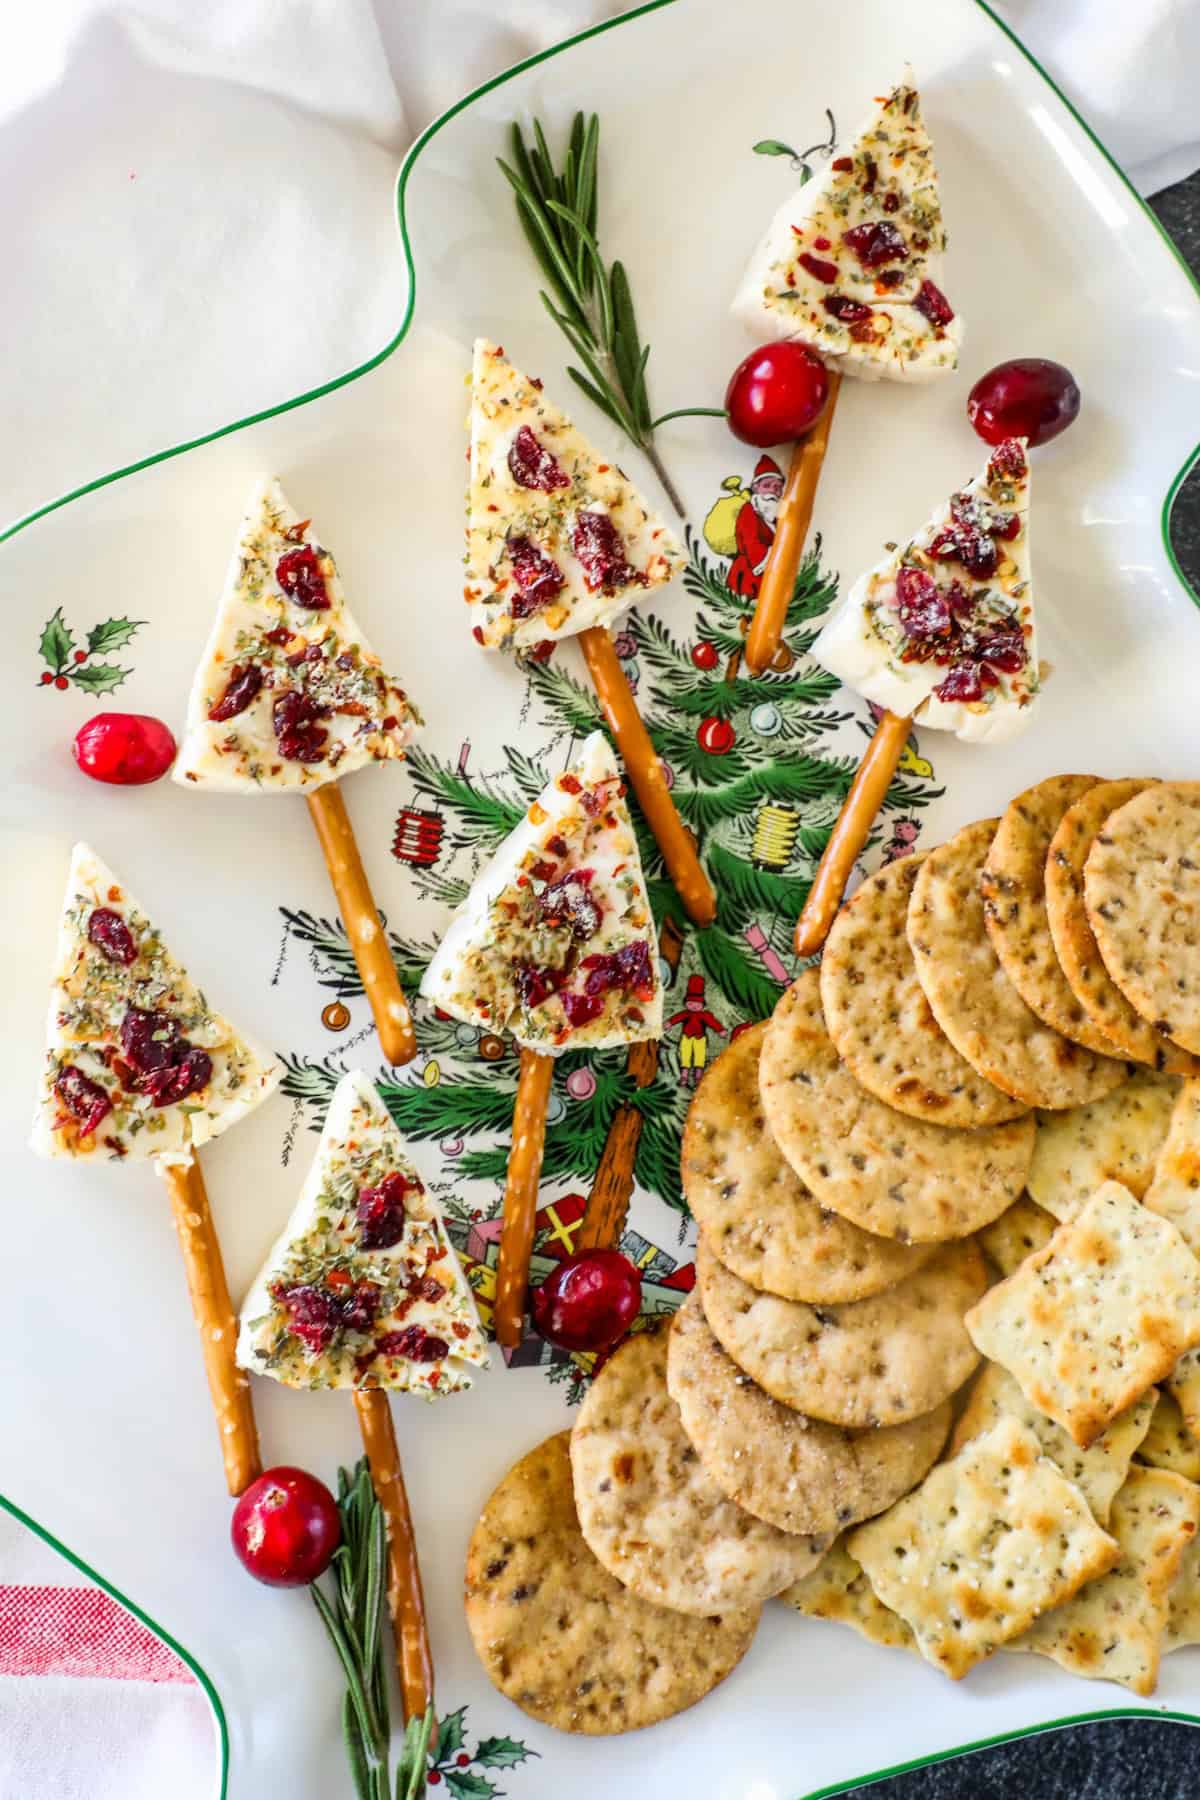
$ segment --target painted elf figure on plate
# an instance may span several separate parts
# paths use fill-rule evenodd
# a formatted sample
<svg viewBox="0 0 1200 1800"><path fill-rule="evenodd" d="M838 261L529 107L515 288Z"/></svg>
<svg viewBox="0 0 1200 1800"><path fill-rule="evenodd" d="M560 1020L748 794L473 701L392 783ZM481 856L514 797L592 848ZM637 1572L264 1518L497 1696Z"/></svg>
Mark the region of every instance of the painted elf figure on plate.
<svg viewBox="0 0 1200 1800"><path fill-rule="evenodd" d="M705 979L702 974L694 973L688 977L684 1008L665 1021L665 1028L681 1027L679 1040L680 1082L681 1086L695 1086L699 1084L708 1059L708 1034L710 1030L724 1037L726 1029L705 1005Z"/></svg>

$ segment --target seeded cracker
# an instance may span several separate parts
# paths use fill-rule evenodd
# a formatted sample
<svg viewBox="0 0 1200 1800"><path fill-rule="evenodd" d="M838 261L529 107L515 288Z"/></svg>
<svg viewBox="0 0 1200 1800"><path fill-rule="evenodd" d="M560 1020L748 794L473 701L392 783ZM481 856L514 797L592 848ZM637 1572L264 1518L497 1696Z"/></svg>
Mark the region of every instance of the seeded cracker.
<svg viewBox="0 0 1200 1800"><path fill-rule="evenodd" d="M1160 1390L1148 1430L1137 1452L1137 1460L1148 1466L1176 1473L1191 1481L1200 1482L1200 1442L1189 1432L1178 1404L1169 1393Z"/></svg>
<svg viewBox="0 0 1200 1800"><path fill-rule="evenodd" d="M1195 1254L1200 1255L1200 1081L1187 1080L1180 1087L1150 1185L1145 1194L1145 1206L1174 1224Z"/></svg>
<svg viewBox="0 0 1200 1800"><path fill-rule="evenodd" d="M971 1131L954 1130L900 1114L867 1092L842 1064L827 1033L821 1011L817 969L805 970L778 1003L765 1038L760 1066L760 1086L766 1119L783 1153L819 1201L865 1229L910 1242L927 1243L965 1236L999 1215L1022 1192L1032 1153L1034 1126L1031 1116Z"/></svg>
<svg viewBox="0 0 1200 1800"><path fill-rule="evenodd" d="M1179 1571L1169 1596L1167 1627L1163 1644L1164 1653L1168 1653L1193 1644L1200 1644L1200 1536L1193 1538L1184 1551Z"/></svg>
<svg viewBox="0 0 1200 1800"><path fill-rule="evenodd" d="M1145 1209L1120 1184L1109 1182L1013 1275L986 1294L965 1319L976 1347L1011 1371L1032 1403L1060 1424L1086 1449L1121 1412L1172 1370L1182 1353L1200 1343L1200 1264L1174 1228Z"/></svg>
<svg viewBox="0 0 1200 1800"><path fill-rule="evenodd" d="M667 1327L663 1326L634 1334L606 1363L590 1385L572 1431L570 1449L577 1513L586 1542L607 1569L642 1599L683 1612L703 1616L755 1606L809 1572L820 1562L828 1540L794 1536L760 1521L729 1500L707 1474L687 1436L666 1387Z"/></svg>
<svg viewBox="0 0 1200 1800"><path fill-rule="evenodd" d="M575 1513L567 1432L560 1433L534 1448L508 1472L486 1503L467 1549L465 1617L479 1659L493 1685L533 1718L564 1731L592 1735L619 1733L656 1723L691 1706L725 1678L750 1646L760 1609L706 1618L690 1617L647 1603L622 1586L596 1559L583 1539Z"/></svg>
<svg viewBox="0 0 1200 1800"><path fill-rule="evenodd" d="M1003 1276L1011 1276L1029 1254L1043 1247L1053 1234L1057 1224L1055 1217L1040 1206L1027 1195L1023 1195L997 1219L979 1231L978 1240L989 1258Z"/></svg>
<svg viewBox="0 0 1200 1800"><path fill-rule="evenodd" d="M1110 1527L1120 1546L1120 1559L1109 1571L1040 1619L1012 1648L1048 1656L1070 1672L1084 1678L1112 1680L1145 1697L1155 1690L1169 1609L1169 1596L1183 1557L1200 1524L1200 1487L1176 1474L1134 1466L1114 1502Z"/></svg>
<svg viewBox="0 0 1200 1800"><path fill-rule="evenodd" d="M859 1083L880 1100L913 1117L960 1129L995 1124L1020 1116L1025 1107L982 1078L949 1041L934 1018L917 975L904 928L911 891L924 857L913 855L890 862L861 884L836 917L825 944L820 967L820 993L826 1024L839 1055Z"/></svg>
<svg viewBox="0 0 1200 1800"><path fill-rule="evenodd" d="M783 1592L779 1598L804 1616L847 1624L871 1641L888 1647L916 1651L915 1639L908 1625L877 1598L862 1568L839 1540L814 1571Z"/></svg>
<svg viewBox="0 0 1200 1800"><path fill-rule="evenodd" d="M1119 1545L1095 1523L1081 1493L1042 1455L1035 1433L1014 1419L1002 1419L928 1476L923 1485L884 1515L850 1534L846 1548L862 1565L879 1599L909 1623L924 1658L956 1679L1111 1566L1120 1555Z"/></svg>
<svg viewBox="0 0 1200 1800"><path fill-rule="evenodd" d="M1164 1385L1179 1407L1186 1427L1194 1435L1200 1438L1200 1350L1192 1349L1181 1357L1166 1377Z"/></svg>
<svg viewBox="0 0 1200 1800"><path fill-rule="evenodd" d="M1088 1051L1048 1025L1031 1010L1003 970L987 930L979 882L998 821L984 820L968 826L926 858L915 883L908 913L907 932L920 980L938 1023L962 1055L988 1080L1027 1105L1056 1109L1083 1104L1116 1087L1127 1076L1124 1064Z"/></svg>
<svg viewBox="0 0 1200 1800"><path fill-rule="evenodd" d="M1177 1078L1143 1069L1113 1092L1085 1106L1063 1112L1039 1114L1033 1160L1027 1181L1031 1197L1060 1220L1071 1217L1105 1180L1117 1180L1138 1198L1144 1198L1155 1171L1157 1158L1165 1140L1178 1086Z"/></svg>
<svg viewBox="0 0 1200 1800"><path fill-rule="evenodd" d="M681 1164L683 1189L689 1206L719 1261L752 1286L788 1298L823 1304L861 1299L899 1282L927 1262L933 1247L907 1245L868 1232L820 1206L780 1152L765 1119L759 1089L760 1053L767 1029L766 1023L749 1027L724 1049L705 1075L692 1100L684 1129Z"/></svg>
<svg viewBox="0 0 1200 1800"><path fill-rule="evenodd" d="M709 1325L729 1356L773 1398L811 1416L849 1427L892 1425L921 1416L950 1396L974 1370L979 1358L962 1322L964 1313L986 1290L988 1278L982 1253L971 1240L946 1246L922 1269L895 1288L862 1301L819 1308L758 1293L717 1262L702 1233L697 1254L698 1289Z"/></svg>
<svg viewBox="0 0 1200 1800"><path fill-rule="evenodd" d="M1155 1408L1155 1393L1147 1394L1122 1413L1088 1449L1079 1448L1064 1429L1048 1418L1027 1399L1014 1377L996 1363L987 1363L975 1383L951 1439L951 1454L955 1454L972 1438L987 1430L1002 1417L1012 1418L1034 1431L1043 1453L1081 1491L1098 1523L1107 1526L1113 1499L1126 1478L1133 1455L1146 1440Z"/></svg>

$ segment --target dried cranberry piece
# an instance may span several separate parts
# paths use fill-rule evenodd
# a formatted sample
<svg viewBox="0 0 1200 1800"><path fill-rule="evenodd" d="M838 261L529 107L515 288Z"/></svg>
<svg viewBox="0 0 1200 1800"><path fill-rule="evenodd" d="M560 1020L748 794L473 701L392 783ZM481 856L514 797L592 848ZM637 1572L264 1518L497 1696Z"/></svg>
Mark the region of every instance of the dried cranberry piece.
<svg viewBox="0 0 1200 1800"><path fill-rule="evenodd" d="M275 1297L283 1304L288 1316L288 1327L291 1333L300 1339L311 1353L318 1354L327 1348L342 1325L342 1305L335 1296L310 1284L301 1283L288 1288L276 1288Z"/></svg>
<svg viewBox="0 0 1200 1800"><path fill-rule="evenodd" d="M653 980L649 949L645 941L639 939L613 952L595 954L582 960L581 966L587 973L584 989L586 995L603 994L613 989L635 991L652 988Z"/></svg>
<svg viewBox="0 0 1200 1800"><path fill-rule="evenodd" d="M382 1334L375 1347L377 1355L401 1357L414 1362L436 1362L445 1358L449 1350L448 1342L432 1334L419 1324L413 1324L398 1331Z"/></svg>
<svg viewBox="0 0 1200 1800"><path fill-rule="evenodd" d="M882 204L885 213L893 214L900 209L900 196L892 190L883 195Z"/></svg>
<svg viewBox="0 0 1200 1800"><path fill-rule="evenodd" d="M601 590L608 595L635 584L645 586L645 579L627 561L623 542L607 512L585 510L576 515L572 531L572 548L583 568L586 584L591 591Z"/></svg>
<svg viewBox="0 0 1200 1800"><path fill-rule="evenodd" d="M834 317L845 323L861 322L871 316L873 310L870 305L854 300L848 296L835 293L824 297L822 305Z"/></svg>
<svg viewBox="0 0 1200 1800"><path fill-rule="evenodd" d="M364 1333L370 1330L378 1313L381 1291L370 1282L359 1282L350 1295L340 1302L341 1324L346 1330Z"/></svg>
<svg viewBox="0 0 1200 1800"><path fill-rule="evenodd" d="M137 949L131 933L121 915L107 908L95 908L88 919L87 933L89 941L103 952L109 961L127 966L136 961Z"/></svg>
<svg viewBox="0 0 1200 1800"><path fill-rule="evenodd" d="M839 272L835 263L806 251L801 253L797 259L801 267L816 279L826 284L831 284L837 280Z"/></svg>
<svg viewBox="0 0 1200 1800"><path fill-rule="evenodd" d="M1019 535L1021 528L1021 518L1017 513L1011 514L997 514L988 527L990 535L1005 541L1012 541Z"/></svg>
<svg viewBox="0 0 1200 1800"><path fill-rule="evenodd" d="M517 432L509 451L507 460L509 469L515 481L523 488L549 492L570 486L570 478L557 460L539 440L529 426L523 424Z"/></svg>
<svg viewBox="0 0 1200 1800"><path fill-rule="evenodd" d="M551 923L566 923L576 941L585 941L594 936L601 923L602 911L600 904L589 891L593 870L581 868L548 885L539 898L539 912L542 920Z"/></svg>
<svg viewBox="0 0 1200 1800"><path fill-rule="evenodd" d="M932 281L924 279L912 304L934 325L940 327L944 326L953 320L955 314L946 297Z"/></svg>
<svg viewBox="0 0 1200 1800"><path fill-rule="evenodd" d="M365 1187L359 1191L356 1215L360 1247L365 1250L379 1250L393 1247L402 1237L406 1222L405 1197L415 1186L400 1172L389 1172L377 1187Z"/></svg>
<svg viewBox="0 0 1200 1800"><path fill-rule="evenodd" d="M103 1087L85 1075L77 1066L68 1064L61 1069L54 1083L55 1092L62 1103L79 1123L80 1136L91 1136L102 1121L112 1110L112 1102Z"/></svg>
<svg viewBox="0 0 1200 1800"><path fill-rule="evenodd" d="M328 610L331 604L322 568L315 550L311 546L305 545L283 554L276 566L276 580L285 594L299 606L312 610Z"/></svg>
<svg viewBox="0 0 1200 1800"><path fill-rule="evenodd" d="M603 994L592 995L567 992L562 996L563 1007L569 1024L574 1028L578 1028L592 1021L602 1013L604 1006Z"/></svg>
<svg viewBox="0 0 1200 1800"><path fill-rule="evenodd" d="M1020 627L1015 625L995 625L973 635L970 652L978 659L1005 673L1017 673L1026 666L1028 655L1026 640Z"/></svg>
<svg viewBox="0 0 1200 1800"><path fill-rule="evenodd" d="M119 1035L124 1058L139 1075L146 1075L174 1067L187 1047L177 1022L165 1014L130 1006L122 1019Z"/></svg>
<svg viewBox="0 0 1200 1800"><path fill-rule="evenodd" d="M968 617L974 608L975 600L973 595L956 580L950 583L943 591L953 617L960 620Z"/></svg>
<svg viewBox="0 0 1200 1800"><path fill-rule="evenodd" d="M566 975L563 971L546 968L539 968L531 964L519 963L515 966L515 979L520 1002L526 1009L531 1010L541 1005L559 990Z"/></svg>
<svg viewBox="0 0 1200 1800"><path fill-rule="evenodd" d="M523 619L549 603L565 586L565 577L560 568L526 537L518 536L508 540L507 549L513 575L518 591L513 597L511 610L514 619Z"/></svg>
<svg viewBox="0 0 1200 1800"><path fill-rule="evenodd" d="M899 622L906 636L911 639L922 641L947 635L951 627L951 608L947 595L940 590L932 577L925 571L905 565L900 570L896 580Z"/></svg>
<svg viewBox="0 0 1200 1800"><path fill-rule="evenodd" d="M864 268L874 268L890 262L907 259L909 246L897 227L886 220L857 225L843 233L843 242L855 255Z"/></svg>
<svg viewBox="0 0 1200 1800"><path fill-rule="evenodd" d="M210 721L221 722L238 715L247 709L262 688L264 679L262 667L252 663L243 665L234 665L230 672L230 678L221 697L210 709L207 716Z"/></svg>
<svg viewBox="0 0 1200 1800"><path fill-rule="evenodd" d="M999 562L999 553L994 542L988 534L964 520L955 520L936 535L929 546L929 555L938 561L959 560L976 580L986 580L994 574Z"/></svg>
<svg viewBox="0 0 1200 1800"><path fill-rule="evenodd" d="M903 270L892 268L882 269L877 277L878 284L887 289L894 288L902 284L906 278Z"/></svg>
<svg viewBox="0 0 1200 1800"><path fill-rule="evenodd" d="M411 1285L410 1290L414 1297L430 1303L435 1303L445 1296L447 1290L444 1284L434 1277L426 1275Z"/></svg>
<svg viewBox="0 0 1200 1800"><path fill-rule="evenodd" d="M1027 464L1024 449L1019 439L1011 438L1004 440L994 451L988 463L988 480L999 478L1021 478L1027 473Z"/></svg>
<svg viewBox="0 0 1200 1800"><path fill-rule="evenodd" d="M983 695L983 685L979 665L965 660L952 669L934 691L936 697L947 702L957 701L967 703L979 701Z"/></svg>
<svg viewBox="0 0 1200 1800"><path fill-rule="evenodd" d="M212 1062L208 1053L197 1047L188 1045L177 1061L167 1066L146 1072L137 1083L139 1090L148 1094L156 1106L163 1106L179 1102L206 1086L212 1077Z"/></svg>
<svg viewBox="0 0 1200 1800"><path fill-rule="evenodd" d="M272 706L272 721L281 754L287 759L309 764L322 760L328 740L328 733L319 726L319 721L329 716L328 709L321 707L308 693L292 688L279 696Z"/></svg>

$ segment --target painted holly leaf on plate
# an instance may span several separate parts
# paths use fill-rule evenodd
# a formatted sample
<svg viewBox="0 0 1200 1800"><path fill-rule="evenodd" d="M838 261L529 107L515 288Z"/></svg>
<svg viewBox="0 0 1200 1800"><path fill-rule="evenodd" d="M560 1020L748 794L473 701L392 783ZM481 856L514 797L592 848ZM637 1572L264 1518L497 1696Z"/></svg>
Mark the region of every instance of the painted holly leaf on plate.
<svg viewBox="0 0 1200 1800"><path fill-rule="evenodd" d="M123 647L130 642L137 631L146 621L135 621L125 618L112 618L95 625L87 635L87 649L90 654L104 654Z"/></svg>
<svg viewBox="0 0 1200 1800"><path fill-rule="evenodd" d="M77 687L86 692L99 694L111 692L118 688L132 671L115 665L101 663L97 664L84 664L68 672L68 677Z"/></svg>
<svg viewBox="0 0 1200 1800"><path fill-rule="evenodd" d="M507 1737L493 1737L479 1740L474 1759L485 1767L513 1767L528 1759L531 1753L522 1742Z"/></svg>
<svg viewBox="0 0 1200 1800"><path fill-rule="evenodd" d="M116 663L93 660L127 646L145 622L121 617L99 621L87 632L85 648L78 648L75 635L59 606L46 622L39 638L39 653L45 666L39 684L64 690L69 684L88 694L105 694L116 691L133 671Z"/></svg>
<svg viewBox="0 0 1200 1800"><path fill-rule="evenodd" d="M54 675L62 674L75 647L75 640L73 634L63 618L61 607L56 609L44 626L39 642L39 653Z"/></svg>

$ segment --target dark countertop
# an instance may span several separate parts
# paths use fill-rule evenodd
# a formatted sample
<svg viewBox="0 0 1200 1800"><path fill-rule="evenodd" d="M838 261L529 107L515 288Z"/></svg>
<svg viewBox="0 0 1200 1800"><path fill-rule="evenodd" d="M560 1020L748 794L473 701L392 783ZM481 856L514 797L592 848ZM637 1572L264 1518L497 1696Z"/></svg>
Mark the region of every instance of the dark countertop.
<svg viewBox="0 0 1200 1800"><path fill-rule="evenodd" d="M1110 1720L1043 1734L846 1792L845 1800L1009 1800L1013 1795L1025 1800L1196 1800L1200 1793L1200 1728L1147 1720ZM1200 278L1200 172L1153 197L1151 204L1196 275ZM1200 594L1200 462L1178 494L1171 521L1171 536L1180 565L1195 590ZM1114 1709L1121 1705L1123 1689L1099 1683L1079 1695L1080 1711Z"/></svg>

